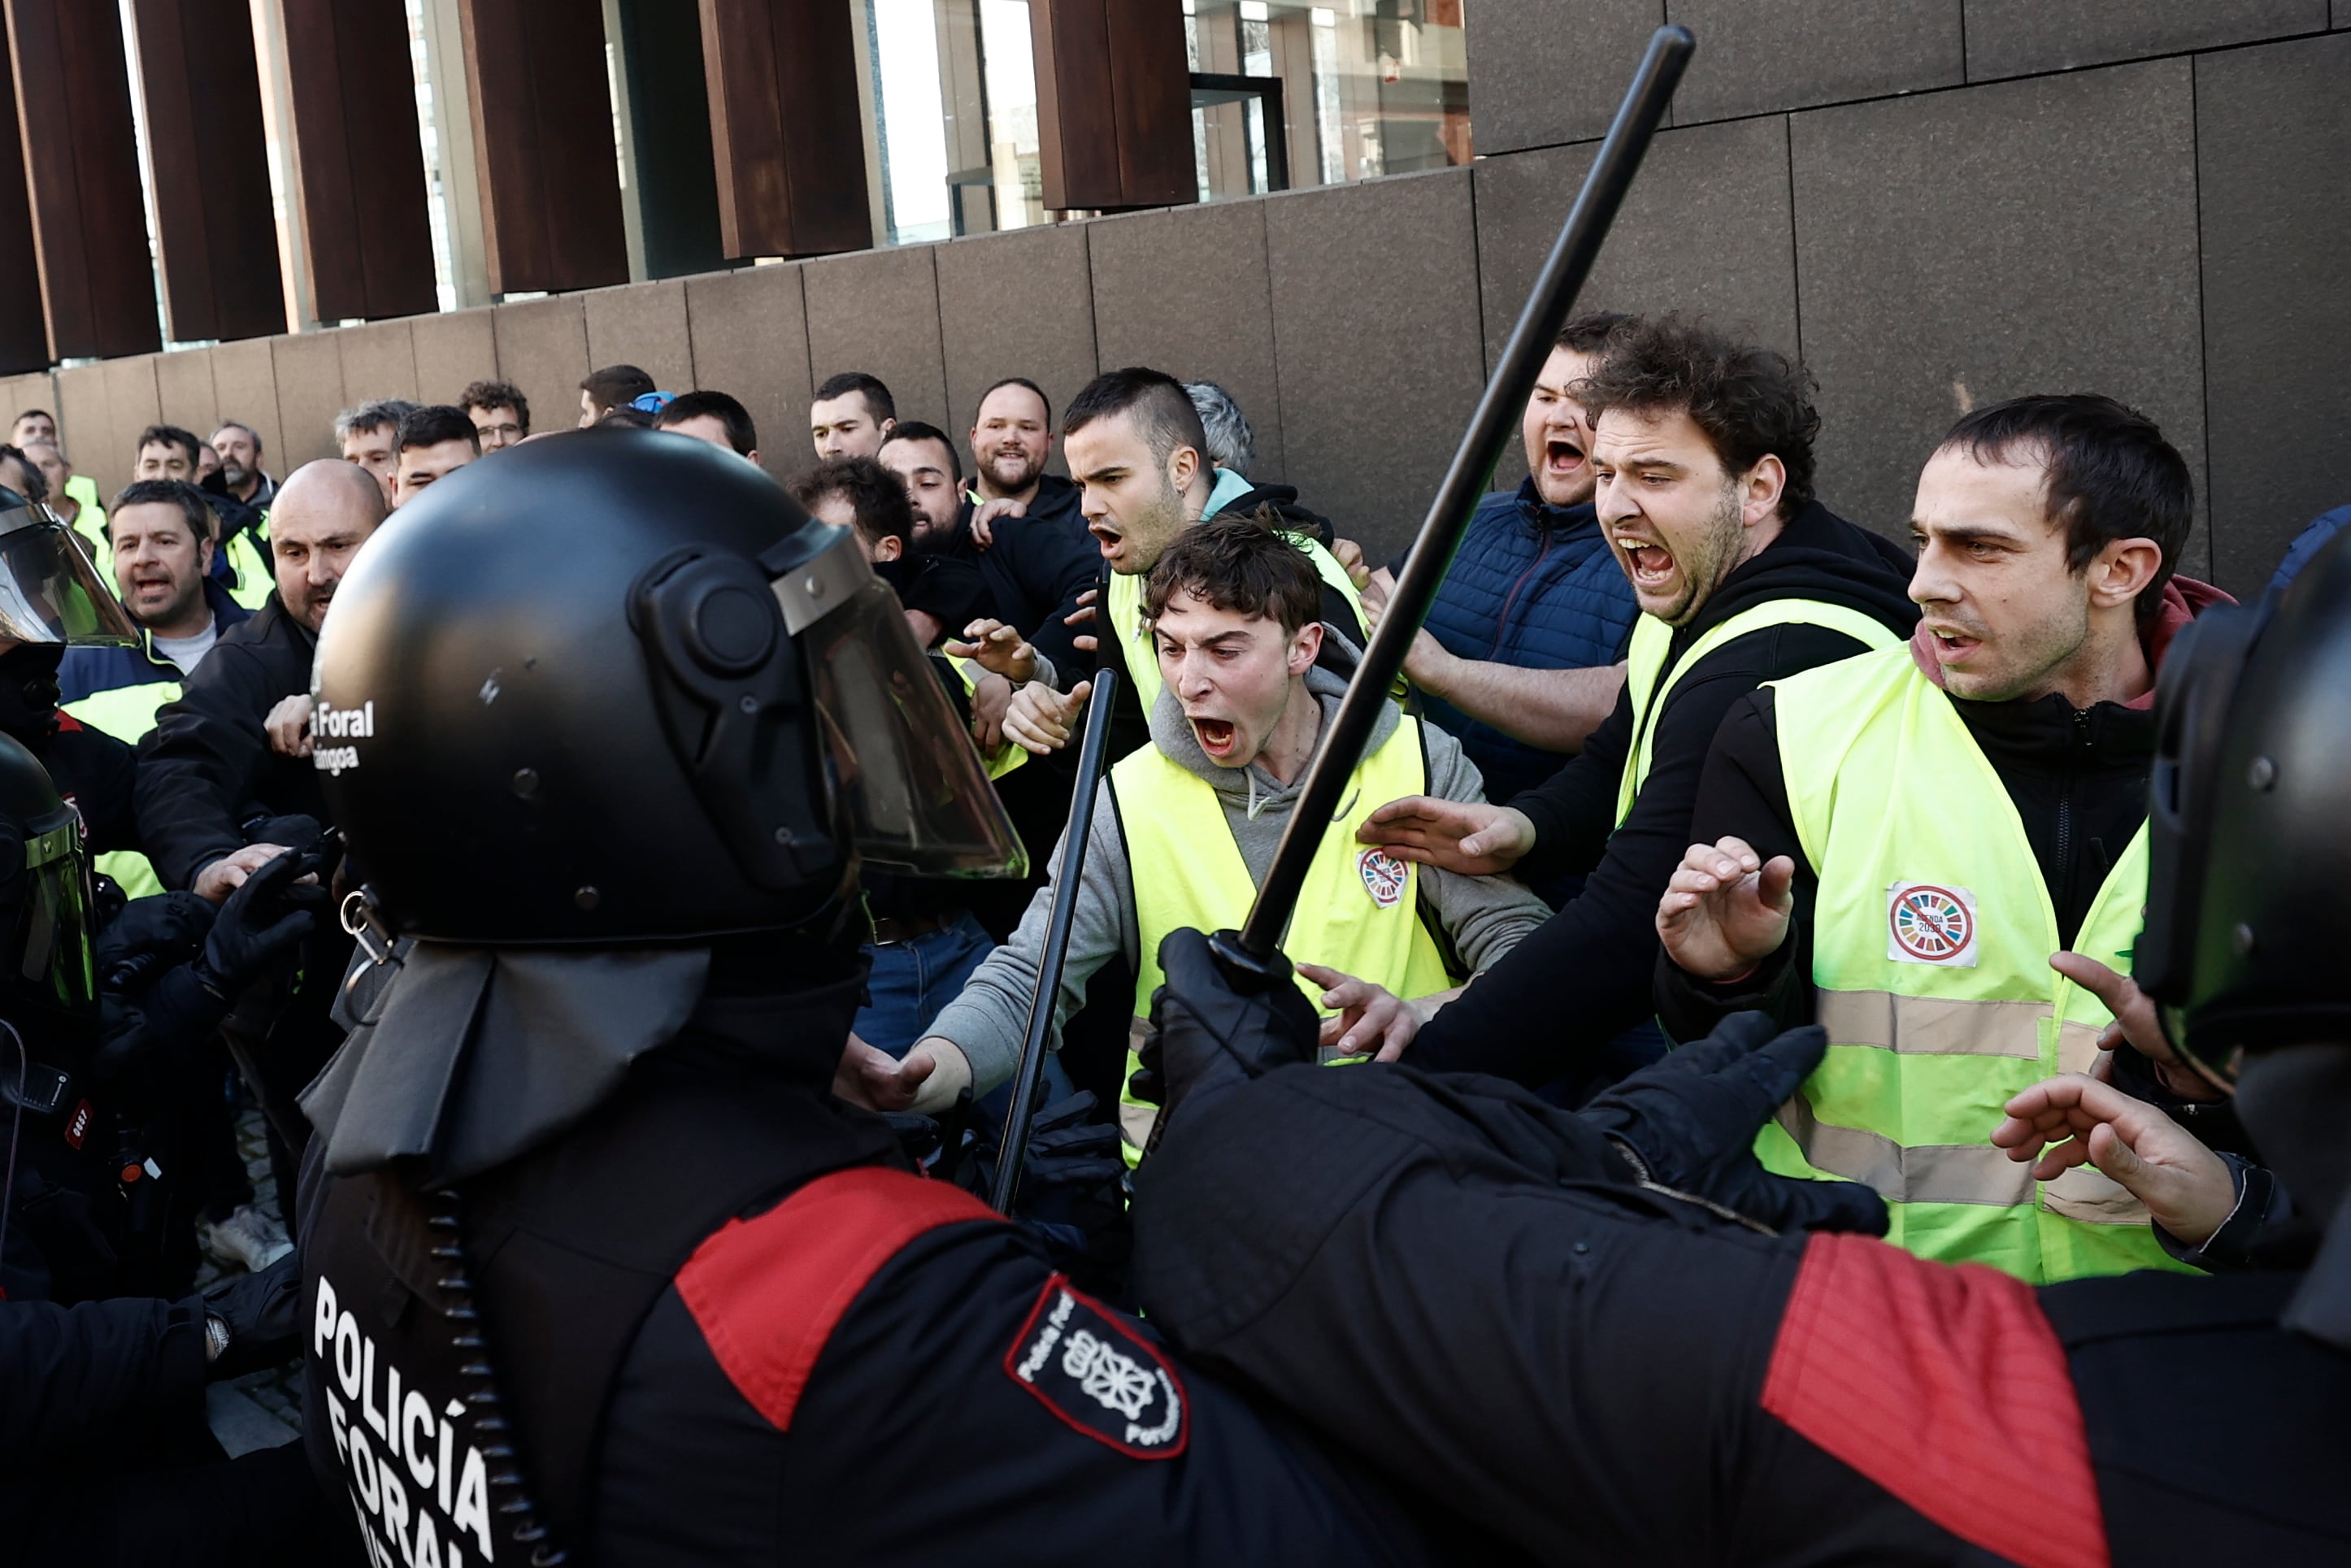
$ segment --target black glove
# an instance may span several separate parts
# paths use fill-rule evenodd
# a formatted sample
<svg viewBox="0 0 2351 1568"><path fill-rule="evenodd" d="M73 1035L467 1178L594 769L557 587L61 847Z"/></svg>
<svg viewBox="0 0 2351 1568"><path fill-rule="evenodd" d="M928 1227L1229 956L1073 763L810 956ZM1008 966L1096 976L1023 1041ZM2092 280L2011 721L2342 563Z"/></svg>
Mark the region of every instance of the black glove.
<svg viewBox="0 0 2351 1568"><path fill-rule="evenodd" d="M1080 1092L1040 1109L1032 1122L1027 1153L1022 1166L1020 1191L1024 1198L1058 1189L1087 1190L1120 1181L1126 1171L1117 1126L1089 1119L1099 1102L1091 1092Z"/></svg>
<svg viewBox="0 0 2351 1568"><path fill-rule="evenodd" d="M104 988L135 994L163 971L193 958L201 950L217 915L216 905L190 892L172 892L131 901L96 937L93 946L96 967Z"/></svg>
<svg viewBox="0 0 2351 1568"><path fill-rule="evenodd" d="M202 1302L205 1317L221 1322L227 1330L227 1346L208 1364L207 1376L216 1382L284 1364L298 1353L300 1276L298 1254L289 1254L258 1274L239 1275L203 1292Z"/></svg>
<svg viewBox="0 0 2351 1568"><path fill-rule="evenodd" d="M1746 1011L1728 1018L1705 1040L1670 1051L1665 1059L1624 1079L1581 1112L1630 1154L1642 1176L1656 1184L1709 1200L1773 1229L1825 1229L1884 1235L1889 1224L1884 1201L1861 1184L1782 1176L1764 1170L1752 1153L1757 1133L1823 1060L1827 1046L1825 1031L1815 1025L1779 1033L1768 1014Z"/></svg>
<svg viewBox="0 0 2351 1568"><path fill-rule="evenodd" d="M1281 1065L1314 1061L1320 1027L1318 1017L1290 977L1286 961L1261 988L1246 988L1251 977L1234 977L1214 956L1206 934L1182 927L1164 938L1157 955L1165 982L1153 992L1151 1031L1139 1053L1142 1066L1129 1082L1137 1098L1161 1105L1163 1124L1180 1103L1194 1095L1221 1093Z"/></svg>
<svg viewBox="0 0 2351 1568"><path fill-rule="evenodd" d="M318 872L321 859L316 851L289 850L251 873L221 906L203 951L188 967L194 981L226 1005L279 958L291 954L317 925L318 917L311 910L295 905L315 901L306 896L311 890L296 888L297 878Z"/></svg>
<svg viewBox="0 0 2351 1568"><path fill-rule="evenodd" d="M256 817L245 822L241 830L247 844L274 844L302 851L319 849L325 831L320 822L312 816L295 815Z"/></svg>

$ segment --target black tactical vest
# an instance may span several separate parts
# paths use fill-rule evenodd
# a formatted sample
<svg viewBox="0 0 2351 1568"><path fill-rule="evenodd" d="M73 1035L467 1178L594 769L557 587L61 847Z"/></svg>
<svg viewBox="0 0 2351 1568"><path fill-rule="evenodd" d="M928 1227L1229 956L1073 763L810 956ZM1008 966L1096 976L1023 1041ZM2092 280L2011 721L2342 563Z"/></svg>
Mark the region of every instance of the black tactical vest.
<svg viewBox="0 0 2351 1568"><path fill-rule="evenodd" d="M423 1193L405 1168L337 1178L323 1173L315 1139L303 1180L305 1438L322 1479L349 1491L377 1563L415 1568L530 1562L535 1552L508 1534L535 1520L575 1565L593 1560L595 1484L609 1395L647 1313L699 1243L736 1214L759 1212L830 1170L893 1161L896 1144L880 1122L845 1118L804 1082L727 1075L682 1062L674 1046L639 1060L619 1092L552 1144L470 1181L455 1196ZM500 1512L527 1491L536 1515Z"/></svg>

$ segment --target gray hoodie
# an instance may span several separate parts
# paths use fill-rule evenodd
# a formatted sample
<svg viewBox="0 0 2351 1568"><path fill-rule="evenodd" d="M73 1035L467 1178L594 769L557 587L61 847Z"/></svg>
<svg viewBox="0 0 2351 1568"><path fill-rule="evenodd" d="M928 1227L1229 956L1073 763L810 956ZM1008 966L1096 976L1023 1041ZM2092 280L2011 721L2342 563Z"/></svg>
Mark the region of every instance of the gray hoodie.
<svg viewBox="0 0 2351 1568"><path fill-rule="evenodd" d="M925 1033L953 1040L971 1063L975 1093L983 1093L1011 1077L1036 989L1054 885L1038 892L1008 944L996 949ZM1130 871L1107 779L1100 787L1057 1004L1053 1039L1081 1004L1089 979L1116 955L1134 967L1140 945ZM1255 762L1244 768L1219 768L1203 753L1173 694L1163 691L1150 716L1153 738L1163 753L1211 783L1252 881L1262 881L1302 782L1280 785ZM1422 866L1424 894L1463 961L1477 972L1488 968L1550 916L1550 909L1521 884L1506 877L1471 877ZM1429 794L1455 801L1482 801L1482 779L1451 735L1425 725ZM1318 667L1305 677L1328 725L1345 683ZM1399 712L1389 703L1374 724L1371 745L1375 748L1395 732ZM1057 883L1065 843L1056 845L1050 868ZM1363 805L1350 800L1342 810L1359 812Z"/></svg>

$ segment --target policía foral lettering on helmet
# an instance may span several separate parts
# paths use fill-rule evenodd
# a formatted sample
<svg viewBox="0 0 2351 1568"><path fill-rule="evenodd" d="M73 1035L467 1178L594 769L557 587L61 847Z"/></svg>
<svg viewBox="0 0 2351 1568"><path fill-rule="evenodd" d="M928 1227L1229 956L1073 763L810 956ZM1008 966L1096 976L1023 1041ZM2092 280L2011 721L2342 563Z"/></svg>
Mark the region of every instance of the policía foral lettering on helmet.
<svg viewBox="0 0 2351 1568"><path fill-rule="evenodd" d="M457 1435L465 1408L454 1399L440 1406L416 1388L340 1304L331 1281L318 1279L311 1354L332 1373L325 1395L329 1427L372 1563L419 1568L463 1568L469 1562L495 1563L486 1461L478 1447Z"/></svg>
<svg viewBox="0 0 2351 1568"><path fill-rule="evenodd" d="M314 768L336 776L359 765L360 758L356 746L326 744L334 740L371 738L376 728L372 699L368 699L357 707L337 707L319 697L316 702L311 720Z"/></svg>

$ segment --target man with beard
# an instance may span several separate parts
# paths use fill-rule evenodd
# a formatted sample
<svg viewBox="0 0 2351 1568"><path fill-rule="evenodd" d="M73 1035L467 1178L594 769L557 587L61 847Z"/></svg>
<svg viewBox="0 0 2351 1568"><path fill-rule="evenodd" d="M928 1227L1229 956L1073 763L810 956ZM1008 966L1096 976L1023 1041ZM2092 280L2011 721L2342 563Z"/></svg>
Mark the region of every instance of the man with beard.
<svg viewBox="0 0 2351 1568"><path fill-rule="evenodd" d="M1924 613L1909 643L1773 684L1731 706L1708 758L1690 823L1692 841L1657 910L1661 1017L1677 1038L1702 1033L1726 1011L1762 1008L1785 1023L1824 1026L1830 1055L1758 1143L1766 1167L1796 1176L1834 1173L1877 1186L1894 1213L1891 1239L1930 1260L1988 1263L2035 1283L2165 1265L2141 1207L2093 1170L2043 1183L1980 1144L2009 1098L2049 1073L2085 1071L2127 996L2147 897L2148 785L2158 739L2153 706L2156 674L2179 633L2223 594L2174 574L2194 519L2190 470L2152 422L2106 397L2022 397L1975 411L1956 424L1922 470L1910 527L1922 552L1908 591ZM2144 1071L2132 1092L2179 1109L2207 1093L2193 1078Z"/></svg>
<svg viewBox="0 0 2351 1568"><path fill-rule="evenodd" d="M1630 642L1626 687L1579 756L1547 783L1506 805L1402 800L1375 811L1361 834L1403 858L1468 873L1510 872L1533 884L1580 873L1584 887L1548 925L1445 1011L1414 1044L1413 1061L1432 1070L1490 1071L1533 1086L1568 1078L1574 1089L1623 1073L1608 1045L1649 1016L1656 899L1686 850L1700 768L1724 711L1763 682L1902 641L1917 616L1904 591L1909 560L1898 548L1837 517L1813 497L1814 413L1809 374L1786 356L1672 316L1625 328L1581 392L1591 419L1597 517L1643 611Z"/></svg>
<svg viewBox="0 0 2351 1568"><path fill-rule="evenodd" d="M1591 428L1574 389L1592 373L1610 334L1626 323L1625 316L1600 311L1578 318L1562 329L1529 399L1521 426L1529 476L1515 491L1489 494L1474 514L1405 662L1405 674L1422 696L1424 715L1458 737L1486 779L1489 798L1505 800L1550 779L1613 709L1624 682L1623 648L1639 612L1631 590L1609 549L1592 505ZM1404 564L1402 558L1373 576L1364 597L1374 624Z"/></svg>
<svg viewBox="0 0 2351 1568"><path fill-rule="evenodd" d="M234 421L224 423L214 434L210 444L220 464L219 479L223 491L244 505L266 513L277 491L277 484L261 467L263 444L260 435L249 426Z"/></svg>
<svg viewBox="0 0 2351 1568"><path fill-rule="evenodd" d="M1207 438L1196 409L1179 381L1155 369L1131 367L1101 374L1074 398L1065 419L1065 452L1081 495L1080 512L1112 574L1095 622L1102 664L1123 673L1112 724L1110 755L1123 756L1150 743L1149 714L1161 688L1160 673L1142 612L1143 581L1177 536L1195 523L1221 515L1253 517L1270 507L1288 541L1311 559L1323 586L1322 620L1340 634L1322 643L1327 659L1353 667L1342 641L1358 648L1366 636L1358 590L1332 549L1328 522L1294 507L1295 491L1284 486L1259 486L1238 474L1211 467L1205 456ZM1040 756L1068 747L1092 685L1040 660L1014 696L1003 725L1007 738Z"/></svg>
<svg viewBox="0 0 2351 1568"><path fill-rule="evenodd" d="M318 634L345 572L386 515L382 494L371 472L356 464L327 459L307 464L282 482L271 517L276 589L260 612L222 636L141 745L136 801L142 843L164 887L191 890L216 902L286 848L309 848L326 810L308 738L310 674ZM350 948L341 932L321 930L306 944L300 974L243 998L223 1029L237 1065L265 1112L280 1193L292 1191L301 1121L291 1097L314 1074L340 1038L327 1014Z"/></svg>

